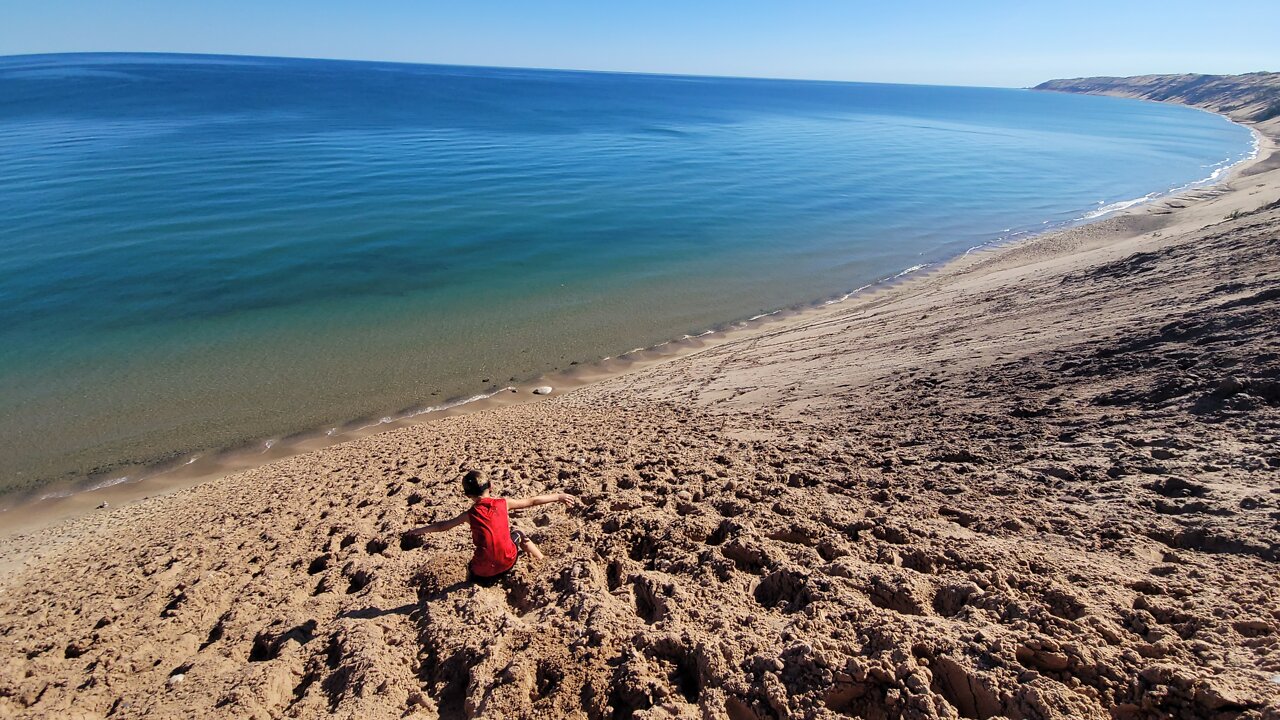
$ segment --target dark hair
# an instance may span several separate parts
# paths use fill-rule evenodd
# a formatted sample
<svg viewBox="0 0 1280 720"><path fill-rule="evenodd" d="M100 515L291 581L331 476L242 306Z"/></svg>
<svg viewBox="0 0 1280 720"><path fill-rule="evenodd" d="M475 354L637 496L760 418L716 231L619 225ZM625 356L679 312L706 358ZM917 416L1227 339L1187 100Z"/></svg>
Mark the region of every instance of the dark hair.
<svg viewBox="0 0 1280 720"><path fill-rule="evenodd" d="M467 496L474 497L479 497L490 487L490 483L486 480L481 472L476 470L470 470L463 475L462 482L464 492Z"/></svg>

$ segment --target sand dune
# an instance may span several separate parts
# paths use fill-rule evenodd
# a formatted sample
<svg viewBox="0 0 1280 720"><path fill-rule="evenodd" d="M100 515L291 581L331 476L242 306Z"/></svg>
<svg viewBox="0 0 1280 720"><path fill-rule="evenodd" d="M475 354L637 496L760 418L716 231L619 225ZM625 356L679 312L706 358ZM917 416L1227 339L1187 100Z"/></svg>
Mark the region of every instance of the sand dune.
<svg viewBox="0 0 1280 720"><path fill-rule="evenodd" d="M1127 97L1195 106L1223 114L1240 121L1259 122L1269 121L1280 116L1280 72L1256 72L1239 75L1209 75L1195 74L1153 75L1130 77L1098 77L1052 80L1039 85L1034 89Z"/></svg>
<svg viewBox="0 0 1280 720"><path fill-rule="evenodd" d="M936 274L759 329L750 335L543 401L454 417L325 449L19 538L30 565L7 576L0 602L0 717L448 718L453 717L1279 718L1280 696L1280 172L1264 162L1222 185L1082 228L967 257ZM492 467L501 494L520 495L564 488L586 504L577 512L547 505L521 517L549 558L491 589L465 583L466 532L407 539L405 529L465 507L454 478L461 467Z"/></svg>

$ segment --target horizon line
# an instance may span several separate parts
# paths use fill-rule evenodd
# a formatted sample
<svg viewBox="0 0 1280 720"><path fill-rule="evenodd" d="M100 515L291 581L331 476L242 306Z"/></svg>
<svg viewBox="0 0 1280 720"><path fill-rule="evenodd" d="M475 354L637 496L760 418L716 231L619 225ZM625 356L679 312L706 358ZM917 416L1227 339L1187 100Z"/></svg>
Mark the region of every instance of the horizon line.
<svg viewBox="0 0 1280 720"><path fill-rule="evenodd" d="M81 51L69 51L0 55L0 62L13 59L77 55L154 55L275 60L298 60L467 68L503 70L522 70L664 77L737 80L758 80L794 82L845 84L904 85L939 87L1009 89L1030 89L1035 86L1001 85L975 85L948 83L914 83L871 80L847 80L776 76L723 75L687 72L665 72L634 70L621 70L532 66L515 66L438 62L306 56L240 54L228 53L157 51L153 50L85 50ZM1054 80L1078 78L1050 78Z"/></svg>

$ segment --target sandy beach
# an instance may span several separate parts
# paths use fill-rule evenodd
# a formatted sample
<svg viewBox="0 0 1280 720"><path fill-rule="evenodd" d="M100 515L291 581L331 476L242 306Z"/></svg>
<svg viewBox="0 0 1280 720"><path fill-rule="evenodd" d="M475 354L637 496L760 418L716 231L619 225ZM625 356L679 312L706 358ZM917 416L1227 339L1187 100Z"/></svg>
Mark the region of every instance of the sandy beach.
<svg viewBox="0 0 1280 720"><path fill-rule="evenodd" d="M63 718L610 718L1280 718L1280 158L1275 120L1263 125L1260 157L1219 185L1192 190L1099 222L964 257L931 274L788 318L542 400L458 415L314 450L166 495L102 510L6 538L0 596L0 718ZM584 503L578 510L547 506L518 517L549 557L490 589L464 582L470 543L465 531L410 539L407 529L463 510L458 473L474 466L492 471L500 495L567 491Z"/></svg>

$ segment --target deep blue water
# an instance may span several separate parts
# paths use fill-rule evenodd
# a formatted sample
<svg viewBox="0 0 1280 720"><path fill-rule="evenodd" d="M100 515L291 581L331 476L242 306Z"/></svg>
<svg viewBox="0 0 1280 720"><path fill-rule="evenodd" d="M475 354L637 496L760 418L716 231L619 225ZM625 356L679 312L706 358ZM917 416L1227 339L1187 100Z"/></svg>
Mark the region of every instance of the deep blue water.
<svg viewBox="0 0 1280 720"><path fill-rule="evenodd" d="M839 294L914 266L941 261L982 243L1079 219L1103 208L1203 179L1251 150L1249 132L1205 112L1133 101L996 89L686 77L229 57L113 54L0 57L0 489L90 475L468 395L580 361L590 361L785 306Z"/></svg>

